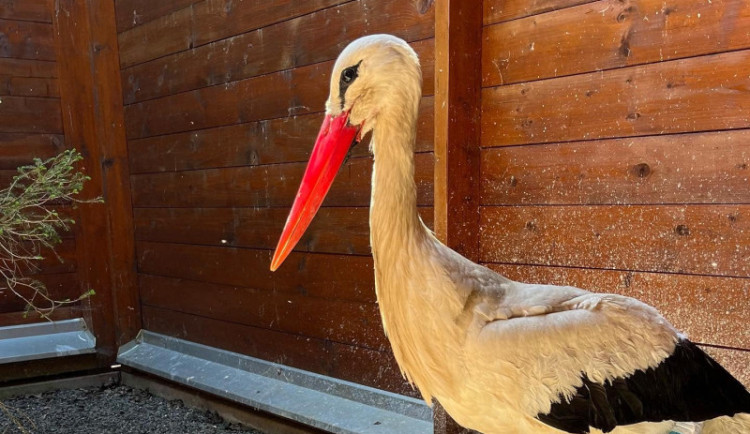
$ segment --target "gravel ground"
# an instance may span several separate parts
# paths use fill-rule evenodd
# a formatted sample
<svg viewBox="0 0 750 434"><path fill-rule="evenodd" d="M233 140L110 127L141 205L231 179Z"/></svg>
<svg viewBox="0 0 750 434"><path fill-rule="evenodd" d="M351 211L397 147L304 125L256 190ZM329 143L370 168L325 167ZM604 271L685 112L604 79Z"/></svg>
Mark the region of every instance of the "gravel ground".
<svg viewBox="0 0 750 434"><path fill-rule="evenodd" d="M179 400L168 401L143 390L119 385L47 392L42 394L17 397L0 402L0 433L7 434L25 433L40 434L179 434L241 433L263 434L261 432L226 422L215 413L197 410L187 407ZM22 424L25 430L18 428L14 418Z"/></svg>

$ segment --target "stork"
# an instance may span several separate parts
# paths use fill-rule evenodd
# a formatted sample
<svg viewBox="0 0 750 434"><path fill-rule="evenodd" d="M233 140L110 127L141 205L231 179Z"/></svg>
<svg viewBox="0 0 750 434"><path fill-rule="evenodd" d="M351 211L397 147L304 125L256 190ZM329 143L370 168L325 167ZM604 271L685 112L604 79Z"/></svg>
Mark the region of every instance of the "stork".
<svg viewBox="0 0 750 434"><path fill-rule="evenodd" d="M486 433L633 432L651 433L686 432L750 432L750 394L736 379L671 325L654 308L630 297L589 292L575 287L519 283L472 262L439 242L418 216L413 151L422 77L417 54L401 39L387 35L372 35L355 40L343 50L334 65L325 118L271 264L271 271L278 268L301 237L320 206L349 150L367 134L372 132L371 151L374 157L370 214L371 245L374 262L376 292L384 328L403 376L416 387L428 404L435 398L460 425Z"/></svg>

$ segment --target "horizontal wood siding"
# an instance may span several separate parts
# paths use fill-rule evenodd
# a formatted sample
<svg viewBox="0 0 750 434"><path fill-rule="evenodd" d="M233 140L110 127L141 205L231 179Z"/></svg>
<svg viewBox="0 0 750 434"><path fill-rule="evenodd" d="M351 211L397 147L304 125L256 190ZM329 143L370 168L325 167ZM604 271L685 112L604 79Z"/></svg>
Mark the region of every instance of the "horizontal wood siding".
<svg viewBox="0 0 750 434"><path fill-rule="evenodd" d="M57 79L58 74L53 33L51 3L46 0L13 0L0 3L0 189L9 185L19 166L31 164L34 158L47 159L63 151L67 146L64 139L60 97ZM43 282L52 298L60 300L77 298L82 292L77 273L76 239L73 232L65 232L61 234L63 241L56 248L56 253L45 249L40 254L45 258L37 264L38 268L26 270L25 275ZM42 321L37 315L26 313L27 303L4 287L4 280L0 285L0 326ZM80 305L61 309L53 318L62 319L81 316ZM78 211L65 207L59 207L58 212L76 217ZM25 297L30 298L35 294L27 288L18 287L18 291ZM38 296L34 299L41 308L47 306Z"/></svg>
<svg viewBox="0 0 750 434"><path fill-rule="evenodd" d="M569 285L633 296L655 306L692 339L703 344L746 383L750 384L746 367L750 356L750 314L746 303L750 292L750 79L750 7L745 1L547 0L529 2L485 0L483 30L480 243L481 260L496 270L518 280Z"/></svg>
<svg viewBox="0 0 750 434"><path fill-rule="evenodd" d="M401 393L411 393L397 369L381 326L374 290L372 258L369 247L368 212L372 163L366 142L357 146L347 164L342 168L326 202L302 241L278 272L269 272L270 259L322 120L332 63L345 44L364 34L384 32L404 37L421 56L424 80L416 158L420 211L425 221L431 224L433 200L434 12L419 13L412 2L332 0L279 2L252 0L240 2L224 0L168 1L151 6L140 0L116 0L120 57L140 291L144 328Z"/></svg>

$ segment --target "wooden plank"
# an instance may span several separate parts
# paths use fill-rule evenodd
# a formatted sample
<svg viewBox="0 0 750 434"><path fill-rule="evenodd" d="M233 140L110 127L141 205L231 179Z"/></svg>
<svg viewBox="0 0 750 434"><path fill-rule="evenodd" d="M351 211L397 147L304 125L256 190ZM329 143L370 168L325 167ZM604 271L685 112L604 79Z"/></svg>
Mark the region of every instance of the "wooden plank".
<svg viewBox="0 0 750 434"><path fill-rule="evenodd" d="M0 58L0 70L3 74L18 77L31 77L50 78L57 77L57 67L56 62L24 59L4 58Z"/></svg>
<svg viewBox="0 0 750 434"><path fill-rule="evenodd" d="M22 97L16 96L2 96L2 110L0 110L0 133L44 133L59 134L63 132L60 100L55 98Z"/></svg>
<svg viewBox="0 0 750 434"><path fill-rule="evenodd" d="M292 163L252 167L239 167L183 172L169 172L140 175L133 175L131 179L133 203L136 207L288 207L294 200L307 163ZM372 158L352 158L342 167L322 206L367 206L370 202L370 188L372 172ZM433 201L433 154L416 154L417 205L430 206Z"/></svg>
<svg viewBox="0 0 750 434"><path fill-rule="evenodd" d="M435 125L435 227L437 237L447 245L468 258L476 260L479 252L478 237L479 197L478 193L479 179L475 175L479 172L480 116L480 101L481 79L480 75L482 38L482 2L465 2L461 0L441 0L436 3L435 56L436 84Z"/></svg>
<svg viewBox="0 0 750 434"><path fill-rule="evenodd" d="M482 151L481 172L481 200L483 205L520 204L591 204L700 203L750 203L750 129L718 132L656 136L531 146L490 148Z"/></svg>
<svg viewBox="0 0 750 434"><path fill-rule="evenodd" d="M18 174L16 170L0 170L0 188L4 188L9 186L11 183L14 176Z"/></svg>
<svg viewBox="0 0 750 434"><path fill-rule="evenodd" d="M598 292L619 294L636 298L655 307L676 327L687 334L690 339L698 342L742 348L750 348L750 331L746 326L750 311L750 305L745 302L750 294L750 279L716 277L573 268L490 264L491 268L515 280L538 283L575 286Z"/></svg>
<svg viewBox="0 0 750 434"><path fill-rule="evenodd" d="M142 304L213 319L326 340L383 351L389 346L382 329L379 310L377 304L323 298L297 293L288 293L161 277L141 275L139 280Z"/></svg>
<svg viewBox="0 0 750 434"><path fill-rule="evenodd" d="M210 42L262 28L350 0L317 0L301 2L269 2L265 0L255 0L236 3L231 0L206 0L197 3L192 6L177 10L136 27L123 31L118 37L121 57L120 61L123 68L182 51L195 48Z"/></svg>
<svg viewBox="0 0 750 434"><path fill-rule="evenodd" d="M129 141L129 149L131 173L140 173L270 164L307 161L312 144L319 130L323 114L315 114L248 123L202 130L165 135ZM433 97L422 98L418 123L416 151L421 152L431 151L433 146ZM352 149L351 157L365 156L369 153L369 134L363 142Z"/></svg>
<svg viewBox="0 0 750 434"><path fill-rule="evenodd" d="M595 0L483 0L483 6L484 10L483 15L483 24L488 25L499 22L512 20L528 16L570 7L581 4L589 3Z"/></svg>
<svg viewBox="0 0 750 434"><path fill-rule="evenodd" d="M0 96L23 96L46 97L52 97L59 98L59 92L57 80L52 78L22 77L16 77L4 74L0 74Z"/></svg>
<svg viewBox="0 0 750 434"><path fill-rule="evenodd" d="M396 361L390 349L381 352L355 346L335 344L331 346L331 353L332 370L338 378L412 397L421 399L419 392L404 379Z"/></svg>
<svg viewBox="0 0 750 434"><path fill-rule="evenodd" d="M203 0L160 0L156 2L149 0L114 0L115 6L116 24L117 32L122 32L133 27L143 24L181 9Z"/></svg>
<svg viewBox="0 0 750 434"><path fill-rule="evenodd" d="M484 89L482 95L482 143L484 147L529 143L544 143L588 139L745 128L750 126L750 62L750 50L666 62L528 83Z"/></svg>
<svg viewBox="0 0 750 434"><path fill-rule="evenodd" d="M167 172L131 176L131 182L134 207L289 207L295 196L307 163L291 163L252 167L241 167L180 172ZM343 206L348 207L369 206L370 197L372 161L369 157L351 159L343 166L322 206ZM431 153L416 154L416 168L415 179L417 183L418 206L430 206L433 202L433 157Z"/></svg>
<svg viewBox="0 0 750 434"><path fill-rule="evenodd" d="M11 58L43 60L55 61L55 51L51 24L26 21L18 21L14 20L0 19L0 57Z"/></svg>
<svg viewBox="0 0 750 434"><path fill-rule="evenodd" d="M675 205L671 206L556 206L482 207L482 260L488 262L549 265L730 276L750 277L750 205L717 205L695 206Z"/></svg>
<svg viewBox="0 0 750 434"><path fill-rule="evenodd" d="M47 294L55 300L77 299L84 292L79 286L76 273L64 273L60 274L50 274L37 276L34 278L44 283L47 290ZM24 300L17 296L4 287L0 292L0 313L25 311L26 305ZM34 294L33 291L26 288L16 288L26 299L31 299ZM44 307L48 305L45 302L40 302L38 307Z"/></svg>
<svg viewBox="0 0 750 434"><path fill-rule="evenodd" d="M232 38L178 53L124 69L122 73L122 85L125 92L125 104L248 78L256 76L334 60L348 42L365 34L366 30L394 33L410 42L420 55L425 70L430 69L432 48L433 22L431 16L422 16L414 12L412 3L392 1L372 3L372 10L362 2L352 2L337 8L331 8ZM352 21L368 20L368 26L356 27ZM344 7L351 12L336 13ZM384 14L394 14L391 21Z"/></svg>
<svg viewBox="0 0 750 434"><path fill-rule="evenodd" d="M34 158L46 159L58 154L65 149L64 139L63 135L49 134L7 133L0 133L0 169L5 170L14 170L20 166L30 164Z"/></svg>
<svg viewBox="0 0 750 434"><path fill-rule="evenodd" d="M296 115L307 114L320 111L328 94L327 82L332 64L324 63L292 70L200 89L142 102L125 107L127 138L133 139L240 123Z"/></svg>
<svg viewBox="0 0 750 434"><path fill-rule="evenodd" d="M127 134L130 139L253 121L305 114L321 111L328 94L330 74L334 61L322 63L233 82L218 86L213 86L126 106ZM414 45L423 60L423 95L432 95L434 91L432 56L432 41L424 41ZM142 93L143 89L137 85L133 89L132 84L126 84L126 103L133 100L136 94ZM155 82L162 82L157 77ZM129 96L128 89L133 92Z"/></svg>
<svg viewBox="0 0 750 434"><path fill-rule="evenodd" d="M144 306L144 325L148 330L232 351L318 373L345 379L374 387L395 387L403 388L403 381L392 365L381 366L380 363L388 361L387 354L327 341L206 318L148 306Z"/></svg>
<svg viewBox="0 0 750 434"><path fill-rule="evenodd" d="M193 48L193 30L192 25L194 16L192 7L187 7L172 12L142 25L126 30L118 35L118 42L120 53L120 67L123 68L131 66L173 53Z"/></svg>
<svg viewBox="0 0 750 434"><path fill-rule="evenodd" d="M482 55L482 86L492 86L601 70L742 49L750 47L750 3L743 0L720 0L708 2L701 0L602 0L575 7L486 27Z"/></svg>
<svg viewBox="0 0 750 434"><path fill-rule="evenodd" d="M50 3L46 0L6 0L0 4L0 18L4 19L26 21L31 21L51 23L51 12Z"/></svg>
<svg viewBox="0 0 750 434"><path fill-rule="evenodd" d="M139 241L137 245L138 253L138 269L141 274L148 274L265 290L289 293L300 293L316 297L364 302L375 302L372 260L369 256L292 253L285 263L281 272L273 274L269 269L272 251L265 250L155 243Z"/></svg>
<svg viewBox="0 0 750 434"><path fill-rule="evenodd" d="M63 239L60 243L55 246L54 253L44 248L39 254L44 258L34 264L39 268L29 270L29 274L41 275L50 274L71 273L77 270L78 259L76 253L76 241L73 239Z"/></svg>
<svg viewBox="0 0 750 434"><path fill-rule="evenodd" d="M750 351L712 347L703 347L704 350L730 372L736 378L745 385L746 388L750 389L750 372L747 368L750 364Z"/></svg>
<svg viewBox="0 0 750 434"><path fill-rule="evenodd" d="M274 249L289 211L284 208L134 208L135 234L137 240L167 243L180 243L204 245ZM370 254L369 223L369 208L336 208L322 208L301 240L295 250L305 252L366 255ZM432 228L432 208L420 208L420 214L427 225Z"/></svg>
<svg viewBox="0 0 750 434"><path fill-rule="evenodd" d="M91 179L82 193L83 198L103 197L105 202L80 205L76 237L79 277L82 287L95 289L97 296L92 300L91 325L97 341L98 359L102 367L109 367L116 357L117 347L133 339L141 327L136 277L134 239L132 233L132 210L128 182L129 176L120 80L114 2L82 2L74 0L57 0L54 21L55 34L64 36L56 38L59 63L60 90L65 122L66 141L81 149L87 174Z"/></svg>
<svg viewBox="0 0 750 434"><path fill-rule="evenodd" d="M201 45L221 39L247 32L318 11L347 3L352 0L322 0L270 2L266 0L248 0L238 3L231 0L206 0L194 6L195 40L195 45Z"/></svg>
<svg viewBox="0 0 750 434"><path fill-rule="evenodd" d="M149 306L143 306L143 320L145 329L170 336L275 362L326 375L330 373L330 344L317 339L202 317Z"/></svg>
<svg viewBox="0 0 750 434"><path fill-rule="evenodd" d="M48 320L35 316L22 311L13 312L0 313L0 327L25 324L44 322ZM50 317L53 320L62 320L75 318L79 318L82 316L81 307L74 305L75 306L63 307L55 310ZM6 379L7 377L0 376L0 378Z"/></svg>

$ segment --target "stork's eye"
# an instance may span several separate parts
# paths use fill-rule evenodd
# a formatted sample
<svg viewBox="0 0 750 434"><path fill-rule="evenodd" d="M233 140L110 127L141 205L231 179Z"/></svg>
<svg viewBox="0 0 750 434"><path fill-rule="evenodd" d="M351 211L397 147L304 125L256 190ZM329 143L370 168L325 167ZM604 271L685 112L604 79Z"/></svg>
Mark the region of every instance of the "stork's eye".
<svg viewBox="0 0 750 434"><path fill-rule="evenodd" d="M342 70L340 78L339 87L339 96L341 103L342 110L345 105L345 94L347 89L354 81L358 76L358 69L361 61L355 65L349 67Z"/></svg>
<svg viewBox="0 0 750 434"><path fill-rule="evenodd" d="M358 76L358 70L359 64L352 66L347 68L342 71L341 76L341 83L345 85L351 84Z"/></svg>

